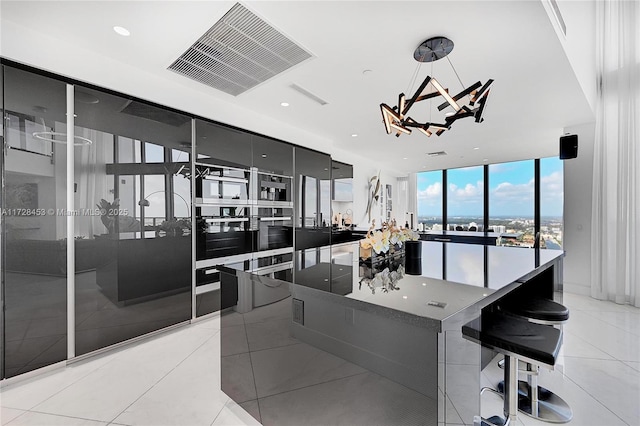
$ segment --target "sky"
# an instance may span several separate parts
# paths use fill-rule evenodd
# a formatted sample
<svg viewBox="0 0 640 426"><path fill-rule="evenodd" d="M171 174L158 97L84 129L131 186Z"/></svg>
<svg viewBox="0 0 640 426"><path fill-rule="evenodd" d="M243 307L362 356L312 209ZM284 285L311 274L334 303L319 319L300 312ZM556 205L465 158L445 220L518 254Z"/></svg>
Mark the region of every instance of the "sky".
<svg viewBox="0 0 640 426"><path fill-rule="evenodd" d="M493 164L489 166L489 207L490 217L533 217L534 167L534 160L525 160L516 162ZM449 216L483 216L483 166L448 170L448 182L447 195ZM557 157L541 158L541 215L561 217L563 205L563 162ZM418 216L441 216L443 187L441 171L419 173L417 178L418 196Z"/></svg>

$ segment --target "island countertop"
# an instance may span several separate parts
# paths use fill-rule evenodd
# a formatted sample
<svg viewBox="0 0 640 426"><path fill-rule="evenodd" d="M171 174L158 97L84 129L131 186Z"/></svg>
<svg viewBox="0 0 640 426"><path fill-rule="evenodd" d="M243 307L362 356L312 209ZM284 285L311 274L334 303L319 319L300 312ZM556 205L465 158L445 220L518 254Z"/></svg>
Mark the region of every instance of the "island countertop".
<svg viewBox="0 0 640 426"><path fill-rule="evenodd" d="M470 307L482 308L493 302L562 258L564 252L560 250L546 250L421 241L420 275L411 275L405 272L404 256L392 258L378 267L360 259L357 242L332 246L329 262L327 248L305 250L304 262L299 262L294 277L294 285L313 289L316 297L331 299L342 305L440 331L444 322ZM385 290L377 286L372 277L383 272L386 267L398 278L393 289ZM306 290L298 288L298 292Z"/></svg>

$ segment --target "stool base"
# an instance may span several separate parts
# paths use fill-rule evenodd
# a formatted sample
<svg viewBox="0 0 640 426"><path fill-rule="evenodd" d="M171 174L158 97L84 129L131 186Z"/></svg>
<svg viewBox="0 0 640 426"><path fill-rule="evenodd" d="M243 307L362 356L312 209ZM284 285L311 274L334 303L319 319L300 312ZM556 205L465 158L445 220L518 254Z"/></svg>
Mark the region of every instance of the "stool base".
<svg viewBox="0 0 640 426"><path fill-rule="evenodd" d="M560 397L551 391L541 386L538 386L538 401L537 414L534 413L534 408L529 397L531 389L528 382L520 380L518 384L518 411L528 416L550 423L567 423L572 419L573 415L572 411L568 404ZM498 392L504 394L504 383L500 382L497 387Z"/></svg>

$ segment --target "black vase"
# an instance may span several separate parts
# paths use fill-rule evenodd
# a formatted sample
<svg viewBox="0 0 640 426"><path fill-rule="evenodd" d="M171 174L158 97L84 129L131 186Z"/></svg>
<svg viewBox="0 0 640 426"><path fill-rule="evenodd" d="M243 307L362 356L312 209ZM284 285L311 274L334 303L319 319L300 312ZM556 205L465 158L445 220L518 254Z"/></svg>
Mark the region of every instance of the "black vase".
<svg viewBox="0 0 640 426"><path fill-rule="evenodd" d="M421 256L422 252L422 245L421 241L405 241L405 272L410 275L422 275L422 260Z"/></svg>

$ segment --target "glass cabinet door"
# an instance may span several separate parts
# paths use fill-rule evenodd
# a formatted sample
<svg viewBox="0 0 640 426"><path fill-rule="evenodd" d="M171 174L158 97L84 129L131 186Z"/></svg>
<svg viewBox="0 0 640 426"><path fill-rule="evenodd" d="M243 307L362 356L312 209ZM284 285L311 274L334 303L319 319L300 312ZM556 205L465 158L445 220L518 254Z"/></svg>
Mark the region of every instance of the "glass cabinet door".
<svg viewBox="0 0 640 426"><path fill-rule="evenodd" d="M2 207L2 265L4 304L3 330L4 342L2 353L4 369L2 378L8 378L67 359L67 295L66 216L64 212L66 205L66 85L62 82L8 67L3 66L3 85L4 157Z"/></svg>

